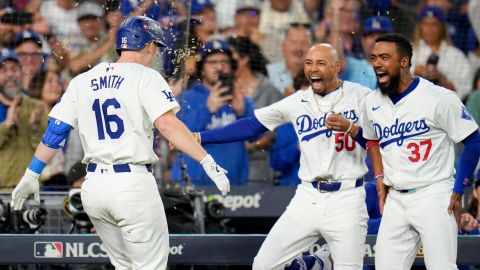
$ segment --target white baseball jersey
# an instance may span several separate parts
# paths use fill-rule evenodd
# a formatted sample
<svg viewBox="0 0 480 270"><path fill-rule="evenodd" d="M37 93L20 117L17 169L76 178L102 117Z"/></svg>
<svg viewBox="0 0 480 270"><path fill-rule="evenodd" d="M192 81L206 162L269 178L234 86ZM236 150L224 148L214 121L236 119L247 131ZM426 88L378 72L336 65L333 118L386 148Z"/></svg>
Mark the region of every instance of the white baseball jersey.
<svg viewBox="0 0 480 270"><path fill-rule="evenodd" d="M344 117L358 123L362 100L371 90L359 84L345 81L342 87L323 97L314 93L311 87L304 91L299 91L270 106L255 110L255 116L264 126L271 130L284 123L291 122L295 129L299 142L301 155L300 160L299 178L304 181L312 181L317 177L327 178L337 180L349 180L363 177L367 171L365 161L366 151L349 136L342 132L337 132L326 128L325 123L327 116L333 112L342 113Z"/></svg>
<svg viewBox="0 0 480 270"><path fill-rule="evenodd" d="M74 128L78 127L85 156L82 163L121 164L127 163L134 164L148 164L155 163L158 159L153 150L153 123L160 116L169 110L178 111L179 105L165 80L158 72L142 65L133 63L100 63L89 71L79 75L72 80L61 100L52 110L49 115L70 125Z"/></svg>
<svg viewBox="0 0 480 270"><path fill-rule="evenodd" d="M454 167L454 152L453 143L459 142L479 128L460 100L453 91L437 86L422 78L415 77L411 86L402 94L402 98L394 104L390 98L382 94L379 89L366 96L362 116L363 135L366 139L379 140L385 174L384 183L398 189L409 189L421 187L443 180L452 179L455 172Z"/></svg>

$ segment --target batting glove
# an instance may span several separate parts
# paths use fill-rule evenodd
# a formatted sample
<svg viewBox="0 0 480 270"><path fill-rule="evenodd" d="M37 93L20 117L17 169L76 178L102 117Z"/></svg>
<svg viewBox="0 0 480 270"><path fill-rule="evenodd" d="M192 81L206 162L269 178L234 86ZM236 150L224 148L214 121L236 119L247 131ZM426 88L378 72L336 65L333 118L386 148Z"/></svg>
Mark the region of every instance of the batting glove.
<svg viewBox="0 0 480 270"><path fill-rule="evenodd" d="M225 174L228 173L227 170L224 169L217 164L214 160L212 156L208 154L207 156L200 161L200 163L203 167L208 176L211 178L218 188L223 196L227 195L227 194L230 190L230 184L228 179Z"/></svg>
<svg viewBox="0 0 480 270"><path fill-rule="evenodd" d="M34 200L40 203L39 186L39 174L36 173L29 169L27 169L24 175L13 191L12 196L11 206L16 212L22 209L23 205L28 197L32 194L34 195Z"/></svg>

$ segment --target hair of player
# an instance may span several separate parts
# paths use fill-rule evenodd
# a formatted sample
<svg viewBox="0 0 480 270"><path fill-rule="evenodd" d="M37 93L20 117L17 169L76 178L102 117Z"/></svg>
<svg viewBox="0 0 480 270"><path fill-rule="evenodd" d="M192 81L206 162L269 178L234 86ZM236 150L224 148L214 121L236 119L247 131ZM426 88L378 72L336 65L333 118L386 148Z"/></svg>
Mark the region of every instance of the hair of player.
<svg viewBox="0 0 480 270"><path fill-rule="evenodd" d="M389 33L382 35L375 40L376 43L381 42L388 42L395 43L397 49L397 53L402 57L407 57L409 62L409 67L411 67L412 63L413 48L411 42L404 36L400 34L396 33Z"/></svg>

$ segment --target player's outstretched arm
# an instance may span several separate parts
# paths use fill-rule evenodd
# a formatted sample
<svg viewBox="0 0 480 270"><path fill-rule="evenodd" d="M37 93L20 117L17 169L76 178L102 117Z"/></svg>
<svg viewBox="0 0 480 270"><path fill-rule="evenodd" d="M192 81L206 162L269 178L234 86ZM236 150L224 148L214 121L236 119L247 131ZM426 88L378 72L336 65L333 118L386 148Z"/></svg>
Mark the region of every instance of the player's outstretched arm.
<svg viewBox="0 0 480 270"><path fill-rule="evenodd" d="M268 130L265 126L260 123L256 117L253 116L240 119L229 124L223 127L213 129L194 134L197 140L203 144L220 143L226 143L242 141L251 139L256 138Z"/></svg>
<svg viewBox="0 0 480 270"><path fill-rule="evenodd" d="M207 174L214 182L223 195L226 195L230 190L230 186L229 181L225 174L227 171L220 167L214 160L200 145L186 126L178 119L172 111L169 111L157 118L154 124L155 126L169 142L173 144L175 148L185 153L200 163Z"/></svg>
<svg viewBox="0 0 480 270"><path fill-rule="evenodd" d="M56 152L56 150L64 145L65 141L68 136L71 129L71 126L58 120L51 118L47 128L40 144L38 145L33 158L23 177L12 192L12 196L11 207L15 210L21 210L26 199L33 194L35 201L40 202L39 189L39 181L38 181L40 174L48 162L52 159Z"/></svg>

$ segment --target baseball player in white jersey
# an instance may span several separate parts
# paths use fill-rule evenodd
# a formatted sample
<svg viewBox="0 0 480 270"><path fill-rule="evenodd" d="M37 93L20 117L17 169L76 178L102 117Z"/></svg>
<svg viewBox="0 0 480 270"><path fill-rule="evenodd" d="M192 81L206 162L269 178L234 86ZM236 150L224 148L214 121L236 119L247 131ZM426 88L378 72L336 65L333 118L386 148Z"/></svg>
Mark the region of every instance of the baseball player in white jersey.
<svg viewBox="0 0 480 270"><path fill-rule="evenodd" d="M121 54L117 63L102 63L73 79L61 100L51 111L48 128L29 167L13 192L11 205L16 210L21 209L24 202L30 194L34 194L35 200L39 199L38 177L44 166L64 143L71 128L78 128L85 154L83 162L88 164L86 179L82 186L81 195L83 206L106 248L112 263L116 269L144 269L157 270L166 268L169 251L168 229L164 209L152 171L152 164L158 160L153 151L153 129L156 128L179 149L202 163L206 171L224 195L229 191L229 182L224 172L196 141L187 128L176 118L175 113L180 108L168 85L159 73L148 67L158 52L158 47L163 47L161 27L154 21L144 16L137 16L126 19L120 26L117 36L117 51Z"/></svg>
<svg viewBox="0 0 480 270"><path fill-rule="evenodd" d="M299 91L270 106L255 110L255 117L239 120L222 128L201 132L200 137L202 143L223 142L244 140L288 122L294 125L301 153L299 175L302 182L298 187L295 195L285 211L271 230L253 262L253 270L282 269L299 253L306 250L320 238L324 237L331 251L335 269L362 269L368 217L365 202L365 192L363 188L363 177L367 171L365 163L365 140L356 141L350 135L327 128L326 123L328 116L334 114L341 114L353 123L358 121L362 100L371 90L358 84L339 80L340 63L335 49L330 44L319 44L311 47L306 56L304 71L311 85L307 91ZM377 154L376 161L381 158ZM353 129L352 124L349 131Z"/></svg>
<svg viewBox="0 0 480 270"><path fill-rule="evenodd" d="M386 34L377 39L371 55L371 62L377 77L377 81L380 89L369 94L365 99L362 116L364 131L363 135L366 139L379 140L384 169L383 183L377 181L377 186L381 210L383 214L376 245L375 266L377 270L405 270L411 268L420 244L423 244L426 268L431 269L457 269L456 265L458 224L460 219L461 199L466 181L472 174L477 164L480 153L480 137L477 125L454 92L435 85L421 77L413 77L410 73L412 46L408 39L398 34ZM464 149L460 157L460 164L455 176L454 161L455 157L453 143L464 143Z"/></svg>

